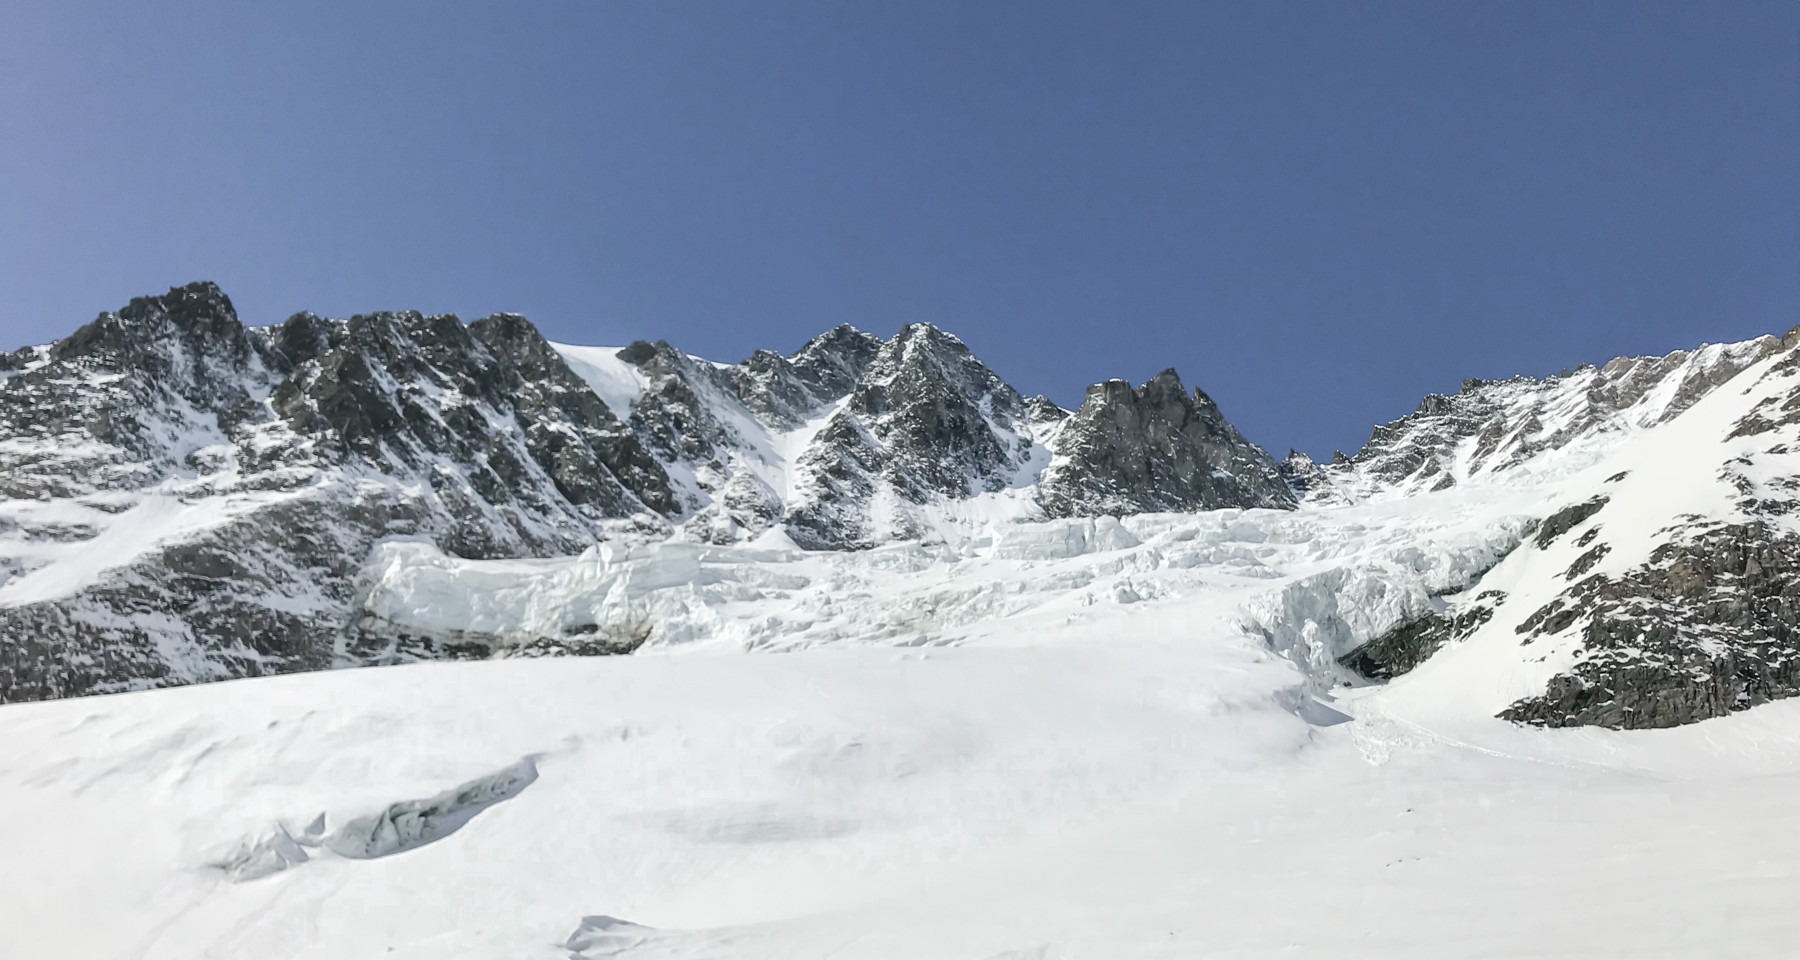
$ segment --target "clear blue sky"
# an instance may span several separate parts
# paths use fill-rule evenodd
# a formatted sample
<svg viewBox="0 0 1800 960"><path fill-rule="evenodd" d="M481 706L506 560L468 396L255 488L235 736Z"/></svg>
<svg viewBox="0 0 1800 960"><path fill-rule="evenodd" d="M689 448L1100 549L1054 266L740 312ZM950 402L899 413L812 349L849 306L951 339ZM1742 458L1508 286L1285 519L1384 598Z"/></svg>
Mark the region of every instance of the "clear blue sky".
<svg viewBox="0 0 1800 960"><path fill-rule="evenodd" d="M1086 2L725 2L144 3L8 0L0 27L0 344L49 340L134 296L203 277L221 282L248 323L273 323L302 308L339 316L389 307L479 315L520 310L553 337L592 344L660 337L713 359L739 359L758 346L790 349L840 321L884 334L921 319L951 328L1019 388L1074 405L1091 380L1146 377L1172 364L1273 452L1356 449L1372 426L1471 376L1504 376L1748 336L1800 324L1800 3L1770 2Z"/></svg>

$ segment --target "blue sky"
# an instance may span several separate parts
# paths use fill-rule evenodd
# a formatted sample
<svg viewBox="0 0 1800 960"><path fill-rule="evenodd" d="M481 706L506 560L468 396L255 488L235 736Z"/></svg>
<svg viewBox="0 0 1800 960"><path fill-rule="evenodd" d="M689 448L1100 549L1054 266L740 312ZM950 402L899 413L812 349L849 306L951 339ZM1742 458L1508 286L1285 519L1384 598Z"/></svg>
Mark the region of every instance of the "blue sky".
<svg viewBox="0 0 1800 960"><path fill-rule="evenodd" d="M1783 330L1800 322L1800 7L1790 2L997 2L656 2L139 4L11 0L0 12L0 335L5 347L55 338L130 297L203 277L221 282L248 323L273 323L302 308L330 315L407 308L474 316L520 310L555 338L593 344L663 337L699 355L736 360L759 346L788 350L841 321L884 334L920 319L951 328L1019 388L1074 405L1087 383L1115 376L1141 380L1172 364L1265 447L1354 451L1374 425L1467 378L1552 373L1565 366Z"/></svg>

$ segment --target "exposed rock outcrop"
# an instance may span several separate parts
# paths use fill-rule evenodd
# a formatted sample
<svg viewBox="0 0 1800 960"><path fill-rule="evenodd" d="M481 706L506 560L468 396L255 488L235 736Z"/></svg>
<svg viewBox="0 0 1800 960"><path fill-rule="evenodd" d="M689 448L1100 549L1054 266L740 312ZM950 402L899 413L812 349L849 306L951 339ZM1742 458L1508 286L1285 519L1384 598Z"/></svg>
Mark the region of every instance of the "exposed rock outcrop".
<svg viewBox="0 0 1800 960"><path fill-rule="evenodd" d="M1525 485L1504 518L1507 534L1453 557L1456 576L1413 583L1442 561L1405 542L1404 521L1376 533L1395 538L1379 570L1321 569L1283 591L1263 630L1272 645L1334 681L1345 667L1374 680L1403 676L1450 643L1524 643L1544 690L1505 707L1505 718L1535 725L1667 726L1713 717L1800 692L1800 334L1586 367L1547 380L1467 381L1455 396L1429 396L1413 414L1377 428L1361 453L1322 464L1296 452L1278 465L1170 369L1137 388L1116 380L1093 386L1077 411L1021 395L949 332L915 323L886 340L840 325L787 355L760 350L738 365L700 360L661 340L605 349L549 344L525 318L378 313L337 320L301 313L270 329L246 329L219 288L203 282L134 301L53 344L0 354L0 703L333 667L441 658L630 653L647 635L550 610L542 629L487 632L449 621L405 628L375 608L371 558L403 539L427 541L449 562L571 555L607 540L766 541L841 551L908 539L949 541L997 518L1083 518L1233 508L1319 508L1442 492L1449 507L1510 483L1593 475L1576 488ZM1673 428L1683 445L1615 463L1620 443ZM1487 586L1481 572L1508 550L1514 569ZM1412 507L1373 503L1388 525Z"/></svg>
<svg viewBox="0 0 1800 960"><path fill-rule="evenodd" d="M1552 679L1544 695L1516 702L1501 715L1507 719L1540 726L1668 727L1720 716L1777 699L1800 695L1800 536L1778 534L1763 522L1722 525L1689 541L1663 544L1652 555L1650 562L1621 577L1590 576L1537 612L1519 628L1524 635L1550 634L1580 622L1580 657L1572 671Z"/></svg>
<svg viewBox="0 0 1800 960"><path fill-rule="evenodd" d="M331 322L304 313L269 331L247 330L215 285L196 284L137 301L29 358L0 384L5 521L17 539L59 538L67 550L12 552L0 596L0 701L34 699L381 661L392 644L358 629L355 580L372 544L386 537L427 537L460 556L509 557L576 551L595 541L608 521L672 510L669 482L659 465L521 317L494 317L466 327L454 318L388 313Z"/></svg>
<svg viewBox="0 0 1800 960"><path fill-rule="evenodd" d="M925 535L940 504L1031 486L1046 456L1040 443L1067 414L1041 398L1027 402L955 337L927 324L910 325L889 341L840 325L785 356L762 350L736 366L697 360L663 341L583 354L577 363L518 315L496 315L466 325L453 316L379 312L338 321L303 312L270 329L246 329L218 287L203 282L135 301L52 345L15 351L0 358L0 702L418 658L626 652L636 645L617 637L574 634L530 638L408 634L361 610L359 576L373 546L389 538L424 538L454 557L489 559L573 554L603 539L679 537L732 543L780 527L801 546L843 550Z"/></svg>
<svg viewBox="0 0 1800 960"><path fill-rule="evenodd" d="M1245 507L1291 508L1296 501L1274 460L1225 421L1216 404L1202 390L1187 391L1175 371L1167 369L1138 389L1118 379L1090 387L1085 402L1062 426L1053 448L1057 456L1043 480L1040 497L1046 513L1054 517Z"/></svg>
<svg viewBox="0 0 1800 960"><path fill-rule="evenodd" d="M1446 644L1467 638L1478 628L1493 618L1495 608L1506 600L1505 592L1496 590L1481 591L1470 603L1449 612L1433 612L1407 622L1359 647L1339 659L1340 664L1368 680L1387 680L1408 673L1428 659Z"/></svg>

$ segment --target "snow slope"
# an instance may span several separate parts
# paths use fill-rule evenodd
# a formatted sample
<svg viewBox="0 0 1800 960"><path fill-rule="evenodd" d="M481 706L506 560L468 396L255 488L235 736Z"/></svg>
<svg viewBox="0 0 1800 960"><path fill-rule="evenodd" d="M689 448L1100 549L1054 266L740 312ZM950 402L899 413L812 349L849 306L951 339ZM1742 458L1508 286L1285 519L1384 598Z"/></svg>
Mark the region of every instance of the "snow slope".
<svg viewBox="0 0 1800 960"><path fill-rule="evenodd" d="M1785 906L1800 889L1800 840L1788 829L1800 780L1800 710L1791 703L1675 731L1509 731L1511 755L1466 749L1391 723L1310 726L1278 705L1296 671L1244 639L1201 631L1176 641L931 650L856 648L756 657L643 657L428 665L294 676L6 708L0 715L0 809L6 810L0 953L17 957L256 958L1081 958L1315 955L1346 957L1785 956L1800 923Z"/></svg>
<svg viewBox="0 0 1800 960"><path fill-rule="evenodd" d="M236 343L239 377L181 378L188 406L145 392L141 429L69 461L104 465L110 486L64 490L55 440L141 379L53 381L35 367L11 405L30 450L0 449L32 482L0 504L0 610L16 644L155 625L155 664L189 664L173 683L226 675L195 622L257 669L310 669L474 650L495 660L328 672L0 707L0 958L966 958L974 960L1164 957L1785 957L1799 932L1800 840L1790 828L1800 779L1800 708L1785 634L1800 535L1800 333L1535 380L1473 385L1383 429L1357 459L1310 469L1303 507L1043 519L1046 477L1171 506L1123 477L1189 480L1202 498L1218 457L1254 460L1260 480L1287 479L1170 372L1140 388L1107 384L1075 416L1020 397L946 333L918 325L887 342L841 327L795 353L721 367L656 343L609 350L548 345L522 320L379 316L244 332L215 288L194 287L59 345L69 370L123 369L147 356L178 372ZM27 648L21 676L138 646ZM1373 684L1344 665L1387 644L1396 680ZM376 453L314 463L298 429ZM633 657L516 659L595 643ZM1528 702L1548 702L1524 727L1495 717ZM120 685L169 679L100 663ZM299 370L264 400L277 359ZM197 344L151 336L160 317ZM102 365L81 338L123 351Z"/></svg>
<svg viewBox="0 0 1800 960"><path fill-rule="evenodd" d="M572 371L591 387L617 418L628 419L638 398L647 386L647 380L635 366L617 358L622 347L598 347L552 343L551 345L569 366Z"/></svg>
<svg viewBox="0 0 1800 960"><path fill-rule="evenodd" d="M1471 483L1434 493L1324 509L1223 511L985 525L958 539L832 554L797 550L773 533L755 544L606 543L576 558L472 562L413 539L384 542L365 571L364 609L407 630L538 634L647 629L649 642L633 657L431 664L275 678L0 708L1 876L31 878L0 899L4 945L20 957L173 958L968 958L972 960L1298 955L1354 958L1786 956L1800 925L1785 907L1800 889L1800 840L1788 829L1800 780L1800 701L1666 731L1534 730L1497 720L1491 685L1532 667L1481 637L1462 641L1390 685L1360 685L1337 660L1369 640L1486 584L1530 592L1519 565L1564 564L1526 540L1543 510L1608 483L1599 466L1514 485ZM1761 401L1754 389L1697 405L1687 428L1708 436ZM1661 426L1616 453L1658 484L1656 443L1698 443Z"/></svg>
<svg viewBox="0 0 1800 960"><path fill-rule="evenodd" d="M1782 540L1800 535L1800 516L1790 509L1800 468L1793 432L1744 430L1753 417L1800 396L1800 354L1789 351L1756 362L1664 424L1610 439L1607 454L1589 466L1580 458L1562 461L1570 468L1561 477L1538 464L1536 494L1551 509L1591 503L1595 510L1563 533L1515 551L1467 592L1503 595L1490 618L1464 640L1448 646L1384 693L1386 709L1420 717L1434 726L1498 714L1516 702L1542 694L1553 679L1600 657L1645 663L1661 654L1650 639L1612 649L1597 649L1591 626L1639 627L1648 635L1657 624L1648 615L1635 625L1630 606L1645 606L1626 593L1622 610L1603 608L1595 600L1611 587L1665 572L1710 534L1736 529L1732 524L1755 524L1783 551ZM1679 621L1675 637L1689 663L1671 667L1700 675L1727 670L1732 640L1760 643L1744 625L1698 617ZM1717 606L1751 589L1747 581L1707 585L1713 595L1697 606ZM1776 581L1767 600L1779 609L1784 585ZM1567 607L1566 623L1553 617Z"/></svg>
<svg viewBox="0 0 1800 960"><path fill-rule="evenodd" d="M1375 429L1368 444L1354 456L1331 466L1326 499L1351 500L1406 496L1468 483L1513 483L1574 472L1598 462L1633 435L1677 418L1750 367L1795 345L1793 332L1784 339L1766 336L1736 343L1711 344L1658 357L1620 357L1599 368L1588 365L1549 379L1522 377L1499 381L1466 380L1462 391L1454 396L1429 395L1414 413Z"/></svg>

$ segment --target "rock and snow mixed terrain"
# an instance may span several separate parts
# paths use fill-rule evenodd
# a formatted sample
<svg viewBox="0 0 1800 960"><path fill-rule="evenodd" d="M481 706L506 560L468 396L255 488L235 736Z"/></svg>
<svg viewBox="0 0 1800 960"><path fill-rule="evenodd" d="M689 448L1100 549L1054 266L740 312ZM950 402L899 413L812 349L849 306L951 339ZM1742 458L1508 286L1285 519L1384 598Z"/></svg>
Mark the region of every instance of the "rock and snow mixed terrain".
<svg viewBox="0 0 1800 960"><path fill-rule="evenodd" d="M397 633L363 610L361 577L372 548L413 537L469 560L573 555L596 543L760 543L842 551L901 541L961 542L1006 519L1231 506L1291 507L1294 499L1270 458L1232 429L1209 399L1165 373L1139 391L1103 384L1073 416L1041 398L1025 400L949 334L921 323L884 340L841 326L786 357L763 351L737 366L698 360L660 342L610 349L550 345L523 318L503 314L465 325L453 317L379 313L337 322L302 313L271 329L246 329L216 286L197 283L105 315L58 343L0 357L0 637L0 703L417 658L514 652L482 636ZM530 651L605 652L579 632L528 638Z"/></svg>
<svg viewBox="0 0 1800 960"><path fill-rule="evenodd" d="M126 957L965 957L971 960L1222 956L1783 956L1800 927L1783 907L1800 888L1800 847L1786 837L1800 774L1800 699L1800 629L1800 332L1532 379L1473 383L1381 428L1355 457L1274 462L1174 375L1094 387L1079 411L1020 396L948 333L918 324L885 341L844 326L787 355L716 365L657 342L610 349L550 344L512 315L475 322L395 313L244 329L217 288L200 284L139 301L59 342L0 358L0 701L137 693L0 707L0 867L23 882L0 901L0 955ZM410 661L414 665L151 690L198 681Z"/></svg>

